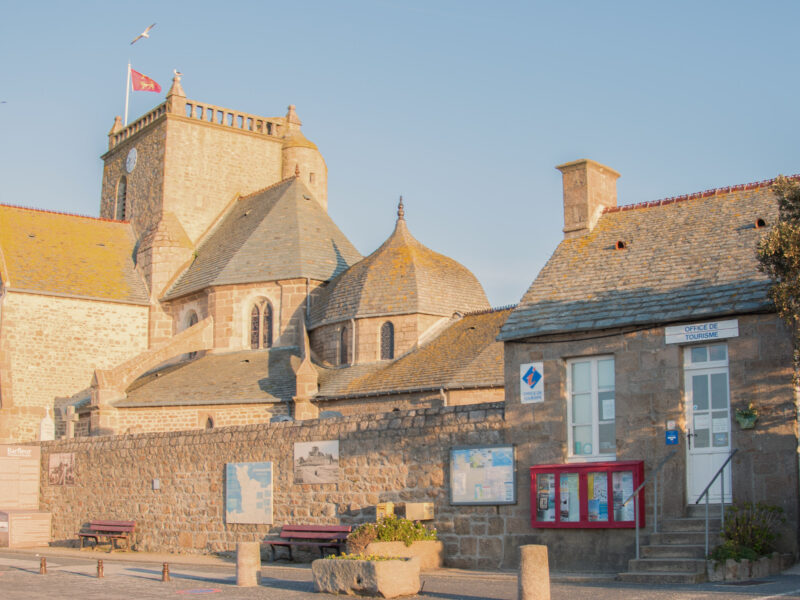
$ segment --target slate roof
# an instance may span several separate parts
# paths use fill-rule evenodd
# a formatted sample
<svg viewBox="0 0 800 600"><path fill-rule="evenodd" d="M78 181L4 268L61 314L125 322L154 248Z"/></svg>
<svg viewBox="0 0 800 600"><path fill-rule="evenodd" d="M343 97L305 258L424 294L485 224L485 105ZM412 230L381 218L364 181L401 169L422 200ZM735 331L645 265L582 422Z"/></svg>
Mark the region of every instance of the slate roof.
<svg viewBox="0 0 800 600"><path fill-rule="evenodd" d="M196 259L176 280L163 298L169 300L212 286L270 281L281 279L306 278L327 281L361 259L360 255L299 178L293 177L240 199L232 206L222 220L198 247Z"/></svg>
<svg viewBox="0 0 800 600"><path fill-rule="evenodd" d="M267 351L245 351L222 354L209 354L192 361L188 361L150 372L138 378L127 391L127 398L114 404L117 408L130 407L239 404L289 402L296 391L294 374L291 364L291 356L299 356L298 348L274 348Z"/></svg>
<svg viewBox="0 0 800 600"><path fill-rule="evenodd" d="M504 386L503 361L503 345L495 340L501 326L512 310L503 309L468 315L457 320L429 343L391 362L380 362L335 369L318 367L320 391L314 399L332 399L346 397L370 396L424 389L432 390Z"/></svg>
<svg viewBox="0 0 800 600"><path fill-rule="evenodd" d="M3 282L11 290L20 290L138 304L149 304L149 298L145 284L135 269L133 259L135 240L130 224L124 222L4 205L0 205L0 251L2 255L0 266Z"/></svg>
<svg viewBox="0 0 800 600"><path fill-rule="evenodd" d="M410 233L403 217L401 204L395 229L383 245L366 258L351 267L328 285L311 307L310 330L325 324L363 317L398 314L424 314L446 316L490 308L483 288L475 276L465 267L452 259L431 250L416 240Z"/></svg>
<svg viewBox="0 0 800 600"><path fill-rule="evenodd" d="M524 296L500 332L499 340L510 340L550 334L629 326L651 326L686 320L695 320L772 310L767 295L770 281L757 270L756 244L768 227L756 228L755 223L761 218L769 226L778 219L777 202L770 189L771 182L761 182L644 204L620 207L605 211L592 231L584 236L563 240ZM625 249L615 249L618 241L625 243Z"/></svg>

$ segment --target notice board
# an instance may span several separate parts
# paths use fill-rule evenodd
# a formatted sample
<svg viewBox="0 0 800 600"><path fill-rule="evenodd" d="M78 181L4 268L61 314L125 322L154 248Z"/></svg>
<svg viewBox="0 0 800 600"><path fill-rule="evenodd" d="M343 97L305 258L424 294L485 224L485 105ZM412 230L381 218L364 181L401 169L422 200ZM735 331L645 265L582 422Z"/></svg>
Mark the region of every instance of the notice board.
<svg viewBox="0 0 800 600"><path fill-rule="evenodd" d="M40 448L36 446L14 445L0 445L0 509L30 509L39 510L40 463Z"/></svg>
<svg viewBox="0 0 800 600"><path fill-rule="evenodd" d="M450 504L479 505L516 504L515 458L513 445L499 445L497 446L477 446L455 447L451 449L450 464Z"/></svg>

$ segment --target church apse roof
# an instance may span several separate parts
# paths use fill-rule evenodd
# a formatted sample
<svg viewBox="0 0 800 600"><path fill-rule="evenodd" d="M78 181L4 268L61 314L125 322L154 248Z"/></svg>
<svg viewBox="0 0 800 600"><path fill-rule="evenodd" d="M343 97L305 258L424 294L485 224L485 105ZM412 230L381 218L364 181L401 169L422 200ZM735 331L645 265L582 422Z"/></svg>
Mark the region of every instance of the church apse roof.
<svg viewBox="0 0 800 600"><path fill-rule="evenodd" d="M490 305L479 281L467 268L450 258L433 251L416 240L409 231L404 218L404 211L401 197L395 229L383 245L370 255L351 267L328 285L311 307L311 328L354 318L400 314L425 314L443 316L488 309Z"/></svg>
<svg viewBox="0 0 800 600"><path fill-rule="evenodd" d="M5 205L0 205L0 243L3 283L10 291L26 291L138 304L149 304L149 297L144 282L136 271L133 259L135 243L134 234L129 223Z"/></svg>
<svg viewBox="0 0 800 600"><path fill-rule="evenodd" d="M503 345L495 340L500 328L511 312L511 308L466 315L456 321L430 342L393 361L384 361L341 368L328 368L318 367L320 391L315 400L331 399L411 392L416 390L463 389L504 386Z"/></svg>
<svg viewBox="0 0 800 600"><path fill-rule="evenodd" d="M163 298L169 300L212 286L270 281L281 279L304 278L326 281L334 277L362 258L358 252L312 195L306 186L295 176L258 192L239 199L198 247L195 260L178 278Z"/></svg>
<svg viewBox="0 0 800 600"><path fill-rule="evenodd" d="M126 398L115 403L116 408L126 408L152 406L174 406L273 403L290 401L295 393L295 376L291 364L291 357L299 355L298 348L274 348L267 351L244 351L221 354L208 354L195 360L187 361L152 371L138 378L128 389Z"/></svg>
<svg viewBox="0 0 800 600"><path fill-rule="evenodd" d="M502 328L499 339L505 340L616 327L648 327L691 319L695 320L774 310L768 298L769 278L758 270L756 252L758 240L778 218L778 206L768 181L738 186L636 205L626 205L606 210L592 231L582 236L563 240Z"/></svg>

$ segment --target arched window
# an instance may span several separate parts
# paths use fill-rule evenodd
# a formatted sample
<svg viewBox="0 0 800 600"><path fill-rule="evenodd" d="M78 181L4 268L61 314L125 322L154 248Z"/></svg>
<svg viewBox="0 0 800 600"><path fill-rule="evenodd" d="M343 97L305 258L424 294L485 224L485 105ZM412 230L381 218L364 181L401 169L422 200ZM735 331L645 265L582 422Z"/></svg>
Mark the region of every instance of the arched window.
<svg viewBox="0 0 800 600"><path fill-rule="evenodd" d="M191 311L187 320L186 328L189 328L198 323L198 316L195 311ZM197 350L192 352L188 353L188 357L191 361L198 355Z"/></svg>
<svg viewBox="0 0 800 600"><path fill-rule="evenodd" d="M349 350L350 342L349 327L343 326L340 331L339 350L339 365L345 365L349 363Z"/></svg>
<svg viewBox="0 0 800 600"><path fill-rule="evenodd" d="M394 358L394 327L392 323L387 321L381 326L380 337L380 344L381 352L380 356L381 360L390 360Z"/></svg>
<svg viewBox="0 0 800 600"><path fill-rule="evenodd" d="M209 416L206 421L205 426L205 430L209 430L214 428L214 423L213 418Z"/></svg>
<svg viewBox="0 0 800 600"><path fill-rule="evenodd" d="M273 325L273 310L271 304L265 300L254 305L251 310L250 325L250 341L251 349L268 348L272 347Z"/></svg>
<svg viewBox="0 0 800 600"><path fill-rule="evenodd" d="M116 211L116 219L123 221L126 219L126 209L127 187L127 180L125 176L122 176L119 181L117 187L115 213Z"/></svg>

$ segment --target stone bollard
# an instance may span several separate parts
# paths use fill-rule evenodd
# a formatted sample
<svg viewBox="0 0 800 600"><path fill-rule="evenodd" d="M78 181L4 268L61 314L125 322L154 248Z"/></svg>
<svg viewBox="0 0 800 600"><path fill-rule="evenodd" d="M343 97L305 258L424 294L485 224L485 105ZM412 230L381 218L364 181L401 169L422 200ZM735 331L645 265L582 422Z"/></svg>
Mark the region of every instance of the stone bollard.
<svg viewBox="0 0 800 600"><path fill-rule="evenodd" d="M260 583L261 567L261 546L260 542L239 542L237 545L237 557L236 580L237 586L258 586Z"/></svg>
<svg viewBox="0 0 800 600"><path fill-rule="evenodd" d="M520 547L520 560L518 594L518 600L550 600L550 581L547 546L542 545L525 545Z"/></svg>
<svg viewBox="0 0 800 600"><path fill-rule="evenodd" d="M164 582L168 582L170 581L170 577L169 566L167 562L164 562L162 566L162 576L161 581Z"/></svg>
<svg viewBox="0 0 800 600"><path fill-rule="evenodd" d="M40 560L40 568L39 573L42 574L46 574L47 572L46 559L45 557L41 557Z"/></svg>
<svg viewBox="0 0 800 600"><path fill-rule="evenodd" d="M104 572L103 561L98 559L97 564L97 578L103 578L104 576Z"/></svg>

